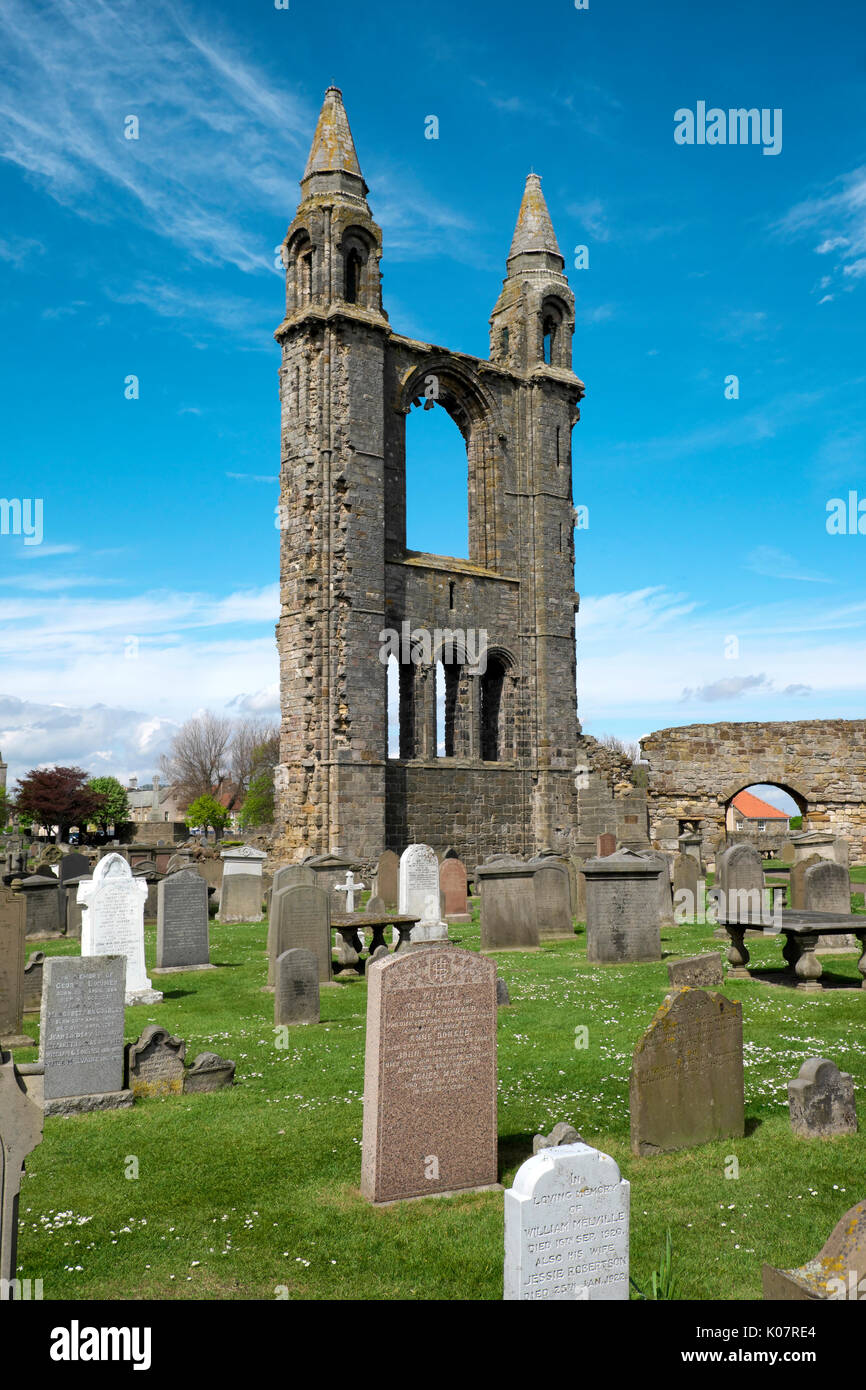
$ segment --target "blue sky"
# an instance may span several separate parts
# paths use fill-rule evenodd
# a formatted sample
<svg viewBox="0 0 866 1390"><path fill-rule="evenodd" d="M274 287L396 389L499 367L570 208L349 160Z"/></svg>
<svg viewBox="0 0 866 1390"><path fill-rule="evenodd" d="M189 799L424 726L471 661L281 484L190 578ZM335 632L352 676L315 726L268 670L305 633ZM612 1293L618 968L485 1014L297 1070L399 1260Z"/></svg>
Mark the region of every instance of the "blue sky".
<svg viewBox="0 0 866 1390"><path fill-rule="evenodd" d="M43 544L0 535L0 747L13 776L38 762L78 762L95 773L150 775L175 726L194 711L276 714L278 352L272 338L284 297L273 255L290 220L324 88L341 85L375 216L384 229L384 303L398 331L483 356L526 172L539 171L578 306L573 365L588 389L574 440L574 500L589 507L590 527L577 537L579 712L586 731L633 737L668 725L719 720L862 717L866 670L865 535L827 535L827 501L866 491L866 184L864 19L856 0L704 6L594 0L581 12L569 0L359 8L345 3L118 3L4 0L0 20L4 68L0 115L0 283L2 287L3 497L44 499ZM465 465L454 426L436 410L412 418L410 545L452 554L465 546ZM675 144L674 112L697 105L782 109L782 149ZM572 268L576 245L589 246L589 269ZM439 140L423 138L427 115L439 116ZM139 400L124 399L126 376L139 377ZM139 140L123 138L128 115L139 117ZM725 399L727 376L739 377L739 399ZM417 478L438 480L421 505Z"/></svg>

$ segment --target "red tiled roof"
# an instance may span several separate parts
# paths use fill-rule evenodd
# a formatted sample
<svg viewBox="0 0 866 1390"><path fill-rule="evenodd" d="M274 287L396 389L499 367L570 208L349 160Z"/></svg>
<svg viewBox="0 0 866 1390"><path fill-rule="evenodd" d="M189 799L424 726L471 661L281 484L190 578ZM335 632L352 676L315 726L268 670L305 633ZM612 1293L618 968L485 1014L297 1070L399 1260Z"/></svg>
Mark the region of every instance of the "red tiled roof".
<svg viewBox="0 0 866 1390"><path fill-rule="evenodd" d="M787 813L754 796L750 792L743 790L732 799L734 808L749 819L789 819L791 813Z"/></svg>

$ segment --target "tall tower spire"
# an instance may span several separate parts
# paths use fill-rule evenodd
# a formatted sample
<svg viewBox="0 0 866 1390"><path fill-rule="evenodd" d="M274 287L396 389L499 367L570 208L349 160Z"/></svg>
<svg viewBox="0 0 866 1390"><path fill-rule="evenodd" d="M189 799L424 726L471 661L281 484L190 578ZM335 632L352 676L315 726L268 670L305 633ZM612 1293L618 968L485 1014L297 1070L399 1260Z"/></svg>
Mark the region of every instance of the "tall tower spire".
<svg viewBox="0 0 866 1390"><path fill-rule="evenodd" d="M301 184L304 197L327 191L341 192L364 199L369 190L362 176L359 162L340 89L332 85L326 91Z"/></svg>
<svg viewBox="0 0 866 1390"><path fill-rule="evenodd" d="M564 260L557 241L538 175L532 172L527 176L506 266L507 274L491 318L491 361L522 371L532 371L543 365L571 371L571 345L574 323L574 298L564 274Z"/></svg>

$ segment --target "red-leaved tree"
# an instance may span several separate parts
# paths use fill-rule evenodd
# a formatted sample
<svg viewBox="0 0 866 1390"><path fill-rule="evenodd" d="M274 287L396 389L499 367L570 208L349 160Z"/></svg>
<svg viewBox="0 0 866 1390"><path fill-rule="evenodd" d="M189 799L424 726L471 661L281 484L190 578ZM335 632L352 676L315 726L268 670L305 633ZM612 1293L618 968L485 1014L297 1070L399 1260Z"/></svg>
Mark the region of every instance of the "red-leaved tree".
<svg viewBox="0 0 866 1390"><path fill-rule="evenodd" d="M65 839L71 826L76 824L83 829L101 805L103 798L88 787L88 774L78 767L56 767L32 770L19 780L16 800L17 810L31 814L34 820L47 827L58 825L58 840Z"/></svg>

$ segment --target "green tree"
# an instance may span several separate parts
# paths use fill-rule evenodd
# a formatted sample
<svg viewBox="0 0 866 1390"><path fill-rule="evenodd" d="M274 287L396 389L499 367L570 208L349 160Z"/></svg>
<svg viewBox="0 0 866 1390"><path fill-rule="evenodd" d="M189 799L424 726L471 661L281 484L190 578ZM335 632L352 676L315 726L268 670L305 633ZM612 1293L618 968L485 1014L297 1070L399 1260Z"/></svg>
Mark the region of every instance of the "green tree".
<svg viewBox="0 0 866 1390"><path fill-rule="evenodd" d="M88 783L89 789L101 798L100 804L90 819L105 833L110 826L118 827L129 820L129 809L127 793L119 781L112 776L94 778Z"/></svg>
<svg viewBox="0 0 866 1390"><path fill-rule="evenodd" d="M241 827L245 829L273 824L275 815L274 785L272 769L265 769L254 775L250 780L249 787L242 806L239 818Z"/></svg>
<svg viewBox="0 0 866 1390"><path fill-rule="evenodd" d="M212 828L218 838L231 818L231 814L213 795L206 793L196 798L188 807L185 818L190 827L200 826L205 829Z"/></svg>
<svg viewBox="0 0 866 1390"><path fill-rule="evenodd" d="M797 830L802 829L803 819L802 815L798 815L796 816L792 816L789 821L789 830Z"/></svg>

